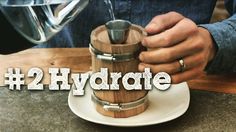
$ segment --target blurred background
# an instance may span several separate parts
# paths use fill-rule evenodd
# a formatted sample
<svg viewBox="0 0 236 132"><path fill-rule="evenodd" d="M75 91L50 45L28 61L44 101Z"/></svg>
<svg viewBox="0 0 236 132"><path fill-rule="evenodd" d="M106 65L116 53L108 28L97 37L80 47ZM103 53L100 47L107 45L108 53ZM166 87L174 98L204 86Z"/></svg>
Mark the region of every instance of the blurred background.
<svg viewBox="0 0 236 132"><path fill-rule="evenodd" d="M211 23L218 22L216 21L221 21L229 17L229 15L226 9L225 8L224 4L224 0L218 0L216 4L216 6L214 10L214 12L212 16Z"/></svg>
<svg viewBox="0 0 236 132"><path fill-rule="evenodd" d="M24 38L17 32L16 32L10 24L4 17L2 13L0 11L0 30L5 32L3 34L0 38L1 39L0 44L0 54L7 54L19 51L19 50L29 48L35 45L31 43ZM218 0L215 8L214 11L211 21L211 23L215 22L220 21L229 17L229 15L227 11L225 9L224 4L224 0ZM8 36L11 36L12 39L7 39ZM4 43L4 42L8 42L9 43Z"/></svg>

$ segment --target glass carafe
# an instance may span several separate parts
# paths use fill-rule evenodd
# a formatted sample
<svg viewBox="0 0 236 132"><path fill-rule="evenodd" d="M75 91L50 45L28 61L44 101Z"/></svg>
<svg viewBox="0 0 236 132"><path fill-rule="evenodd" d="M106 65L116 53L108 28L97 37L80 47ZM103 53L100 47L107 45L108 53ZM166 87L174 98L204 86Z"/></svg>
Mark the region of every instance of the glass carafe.
<svg viewBox="0 0 236 132"><path fill-rule="evenodd" d="M6 17L8 20L14 27L17 31L30 41L36 44L39 44L44 42L48 40L57 33L69 22L73 20L76 16L78 14L86 7L89 2L89 0L0 0L0 9Z"/></svg>

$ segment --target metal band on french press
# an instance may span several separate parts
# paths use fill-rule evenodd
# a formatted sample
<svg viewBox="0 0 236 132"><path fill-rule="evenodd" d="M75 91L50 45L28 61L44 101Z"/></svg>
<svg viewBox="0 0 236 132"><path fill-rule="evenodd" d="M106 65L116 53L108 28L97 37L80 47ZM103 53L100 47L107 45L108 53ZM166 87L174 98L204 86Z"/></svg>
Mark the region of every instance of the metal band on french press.
<svg viewBox="0 0 236 132"><path fill-rule="evenodd" d="M93 44L90 44L89 47L91 53L95 55L97 59L108 61L117 62L125 61L129 61L136 58L135 57L136 52L132 53L115 54L104 53L98 50L91 45Z"/></svg>
<svg viewBox="0 0 236 132"><path fill-rule="evenodd" d="M134 109L143 105L147 105L148 101L148 97L147 94L143 97L135 101L126 103L111 103L107 101L102 100L96 97L94 93L91 96L91 98L94 103L99 105L103 107L103 109L105 109L107 111L118 111L116 112L122 111Z"/></svg>

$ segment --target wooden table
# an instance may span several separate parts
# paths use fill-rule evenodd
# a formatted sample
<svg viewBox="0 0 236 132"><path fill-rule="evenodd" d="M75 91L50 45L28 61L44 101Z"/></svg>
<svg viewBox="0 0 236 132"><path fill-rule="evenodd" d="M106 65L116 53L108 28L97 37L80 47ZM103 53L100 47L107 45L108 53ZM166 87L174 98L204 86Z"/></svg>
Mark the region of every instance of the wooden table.
<svg viewBox="0 0 236 132"><path fill-rule="evenodd" d="M186 113L180 117L176 119L162 124L158 124L150 126L129 128L113 127L91 123L80 118L72 113L68 105L68 95L69 91L59 91L53 92L49 91L47 85L44 91L27 91L24 85L21 91L10 91L7 86L0 87L0 132L11 131L25 132L26 131L36 131L40 132L63 131L75 132L80 131L114 132L147 131L153 132L160 131L226 131L233 132L236 128L236 94L225 94L228 93L236 93L236 75L229 75L209 76L203 75L199 78L188 82L190 88L191 88L190 92L191 98L190 105ZM17 67L21 68L22 72L26 74L31 67L38 67L44 70L44 78L43 83L48 85L49 79L48 68L53 67L61 68L64 67L70 68L72 72L86 72L90 70L91 62L89 50L86 48L80 48L78 49L32 49L20 52L12 55L0 56L0 84L3 85L4 77L2 76L6 73L6 69L10 67L16 68ZM27 83L31 81L31 80L27 78ZM226 92L224 93L216 93L218 92ZM208 92L210 91L217 91L215 92ZM192 90L194 89L200 89L198 90Z"/></svg>
<svg viewBox="0 0 236 132"><path fill-rule="evenodd" d="M4 86L4 74L6 73L7 69L11 67L16 68L20 68L22 72L26 75L29 69L33 67L37 67L41 68L44 72L43 84L49 84L50 79L49 78L48 68L56 67L57 68L70 68L72 73L81 72L85 72L90 71L91 67L91 60L90 53L88 48L54 48L50 49L30 49L13 54L7 55L0 55L0 86ZM189 87L192 89L204 90L211 91L229 93L236 93L236 74L229 75L201 75L200 78L189 81L188 82ZM29 78L26 78L26 84L33 80Z"/></svg>

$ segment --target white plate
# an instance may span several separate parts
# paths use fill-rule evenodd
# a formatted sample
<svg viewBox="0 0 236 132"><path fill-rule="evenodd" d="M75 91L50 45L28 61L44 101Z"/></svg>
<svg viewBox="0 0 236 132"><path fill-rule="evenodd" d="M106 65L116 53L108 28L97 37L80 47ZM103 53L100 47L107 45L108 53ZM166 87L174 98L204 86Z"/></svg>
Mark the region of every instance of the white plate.
<svg viewBox="0 0 236 132"><path fill-rule="evenodd" d="M136 116L131 117L127 118L113 118L101 115L96 111L93 103L91 100L91 95L92 89L91 89L89 84L86 85L85 91L86 91L85 95L81 97L75 96L74 97L71 90L68 97L68 102L69 106L73 113L80 117L81 118L86 120L92 122L105 125L116 126L129 127L140 126L144 126L162 123L165 122L175 119L180 116L184 114L187 110L189 106L190 99L190 95L189 90L187 83L180 83L182 84L172 85L170 89L166 91L160 91L154 88L150 91L149 92L148 97L149 95L149 106L146 111Z"/></svg>

